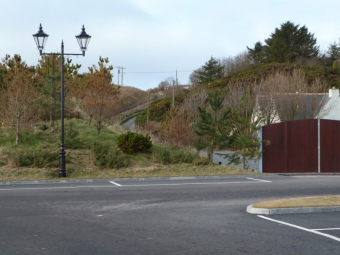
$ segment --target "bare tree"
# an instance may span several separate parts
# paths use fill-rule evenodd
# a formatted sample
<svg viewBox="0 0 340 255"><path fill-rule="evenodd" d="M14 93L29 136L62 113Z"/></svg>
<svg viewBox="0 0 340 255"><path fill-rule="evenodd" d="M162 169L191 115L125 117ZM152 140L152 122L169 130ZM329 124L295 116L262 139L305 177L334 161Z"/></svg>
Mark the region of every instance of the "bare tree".
<svg viewBox="0 0 340 255"><path fill-rule="evenodd" d="M168 77L162 81L158 84L158 89L160 89L162 91L169 88L173 86L174 82L176 85L176 79L173 77Z"/></svg>
<svg viewBox="0 0 340 255"><path fill-rule="evenodd" d="M228 75L230 73L245 69L251 65L251 59L247 51L245 51L240 53L235 56L230 56L226 58L222 58L220 61L221 64L224 68L224 76Z"/></svg>
<svg viewBox="0 0 340 255"><path fill-rule="evenodd" d="M179 148L181 147L185 147L193 145L196 136L194 132L194 126L188 113L182 107L181 111L175 108L169 111L166 119L162 124L159 130L162 141L168 144L173 147Z"/></svg>
<svg viewBox="0 0 340 255"><path fill-rule="evenodd" d="M289 121L287 120L301 119L323 117L319 115L327 112L324 108L321 114L321 109L324 107L326 100L325 94L319 94L325 87L325 83L318 79L314 79L309 85L306 79L305 73L301 70L297 69L290 74L282 73L276 73L267 77L267 78L260 82L260 86L261 94L258 98L258 109L261 113L261 117L265 120L265 124L270 124L280 120Z"/></svg>
<svg viewBox="0 0 340 255"><path fill-rule="evenodd" d="M189 85L193 86L197 86L200 85L198 75L197 77L197 72L201 72L202 70L202 68L199 68L195 70L190 74L189 79Z"/></svg>
<svg viewBox="0 0 340 255"><path fill-rule="evenodd" d="M198 117L199 115L198 107L201 106L201 107L205 104L207 103L208 95L208 90L204 88L198 88L200 89L193 90L188 94L181 105L181 108L186 111L187 111L190 116L192 116L194 122Z"/></svg>
<svg viewBox="0 0 340 255"><path fill-rule="evenodd" d="M264 125L267 125L281 121L280 120L278 110L276 107L276 103L275 99L278 92L278 88L280 88L280 85L278 85L278 77L275 75L270 75L265 79L260 81L258 89L259 92L256 98L256 102L254 112L254 119L261 119L261 123Z"/></svg>

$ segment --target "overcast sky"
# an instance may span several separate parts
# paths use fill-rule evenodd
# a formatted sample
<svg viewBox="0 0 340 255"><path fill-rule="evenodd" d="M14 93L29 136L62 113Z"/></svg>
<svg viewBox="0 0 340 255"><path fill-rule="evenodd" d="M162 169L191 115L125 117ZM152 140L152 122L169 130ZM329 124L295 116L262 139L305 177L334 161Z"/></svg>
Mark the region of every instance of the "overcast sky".
<svg viewBox="0 0 340 255"><path fill-rule="evenodd" d="M234 56L246 50L246 46L252 47L258 41L263 42L281 24L288 21L307 26L309 32L314 33L321 50L327 50L328 45L335 41L339 42L340 32L340 1L336 0L226 0L63 0L0 0L0 59L7 55L20 54L28 65L36 65L40 57L32 35L36 33L41 22L45 33L50 34L44 52L59 52L62 39L65 45L65 53L80 53L77 42L74 36L79 34L84 23L87 33L92 37L85 57L73 57L73 61L82 65L81 72L86 72L88 67L98 62L99 56L108 57L111 65L125 67L124 84L145 90L156 87L160 81L170 76L174 76L177 69L180 84L188 83L190 73L204 64L212 56L218 58ZM113 71L114 83L118 82L116 67Z"/></svg>

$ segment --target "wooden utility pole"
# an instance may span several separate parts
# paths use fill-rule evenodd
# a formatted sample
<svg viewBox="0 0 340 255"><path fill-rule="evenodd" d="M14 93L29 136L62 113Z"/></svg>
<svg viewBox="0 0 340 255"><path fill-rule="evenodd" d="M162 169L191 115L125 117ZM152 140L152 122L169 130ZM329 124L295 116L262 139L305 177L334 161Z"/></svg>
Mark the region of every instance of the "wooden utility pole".
<svg viewBox="0 0 340 255"><path fill-rule="evenodd" d="M172 88L173 86L172 101L172 108L176 107L175 106L175 83L176 85L176 89L178 88L178 84L177 73L177 69L176 71L176 78L175 82L173 79L173 84Z"/></svg>
<svg viewBox="0 0 340 255"><path fill-rule="evenodd" d="M150 98L150 90L148 93L148 100L147 113L147 124L149 120L149 112Z"/></svg>
<svg viewBox="0 0 340 255"><path fill-rule="evenodd" d="M121 84L123 87L123 79L124 69L127 69L123 67L121 67Z"/></svg>
<svg viewBox="0 0 340 255"><path fill-rule="evenodd" d="M175 103L174 105L175 93L175 88L174 90L175 85L175 81L173 81L173 85L172 88L173 86L172 97L172 108L174 108L174 107Z"/></svg>

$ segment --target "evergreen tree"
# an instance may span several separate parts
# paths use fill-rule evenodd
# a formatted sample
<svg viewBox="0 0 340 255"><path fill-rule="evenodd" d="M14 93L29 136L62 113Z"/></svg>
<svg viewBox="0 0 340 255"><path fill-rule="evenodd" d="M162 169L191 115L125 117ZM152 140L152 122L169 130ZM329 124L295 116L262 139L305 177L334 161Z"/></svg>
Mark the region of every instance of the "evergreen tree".
<svg viewBox="0 0 340 255"><path fill-rule="evenodd" d="M40 100L42 108L41 114L41 118L49 121L50 127L54 127L54 122L58 115L60 117L60 104L61 100L60 95L60 82L61 74L60 70L61 62L61 56L49 55L47 56L43 56L36 67L37 87L39 87L43 95ZM76 94L74 92L79 82L79 75L78 71L82 65L72 63L72 59L65 59L64 68L65 90L65 100L67 100L65 103L66 112L68 112L70 108L70 101L69 92L71 91L74 93L70 96L75 96Z"/></svg>
<svg viewBox="0 0 340 255"><path fill-rule="evenodd" d="M229 141L229 136L230 130L228 130L230 112L229 110L223 111L224 106L223 103L224 99L224 95L218 90L209 93L208 100L209 104L209 108L204 108L198 107L199 113L199 120L196 124L196 128L195 133L201 138L195 148L208 149L208 155L211 162L213 161L213 153L216 149L220 149L225 148Z"/></svg>
<svg viewBox="0 0 340 255"><path fill-rule="evenodd" d="M0 62L0 89L2 87L3 81L4 70Z"/></svg>
<svg viewBox="0 0 340 255"><path fill-rule="evenodd" d="M56 116L60 116L60 105L61 101L60 94L60 72L57 64L60 64L60 59L57 63L56 56L44 56L44 59L40 61L41 65L39 71L43 74L45 82L45 86L42 87L41 90L44 96L41 99L41 103L43 107L44 113L49 119L50 125L48 126L53 127Z"/></svg>
<svg viewBox="0 0 340 255"><path fill-rule="evenodd" d="M100 134L101 130L111 121L118 107L121 102L118 97L119 87L112 86L112 78L113 76L111 72L114 66L108 65L109 61L108 58L99 57L98 66L94 65L91 67L89 67L89 73L85 79L85 88L83 93L81 102L84 110L89 116L89 123L90 125L93 119L93 123L96 127L98 136Z"/></svg>
<svg viewBox="0 0 340 255"><path fill-rule="evenodd" d="M328 46L327 55L327 60L328 60L326 64L330 66L332 66L334 62L340 58L340 45L335 42L334 42Z"/></svg>
<svg viewBox="0 0 340 255"><path fill-rule="evenodd" d="M199 84L207 84L216 80L219 79L223 78L223 66L220 65L220 64L215 58L211 57L210 60L205 63L199 70L195 71L195 76Z"/></svg>
<svg viewBox="0 0 340 255"><path fill-rule="evenodd" d="M294 62L298 58L302 58L309 59L307 58L317 57L319 50L319 46L316 45L316 38L314 38L314 34L309 33L306 26L299 27L299 25L296 25L292 22L288 21L282 24L280 28L276 28L269 38L265 40L266 45L263 46L264 52L268 62L272 62L287 63Z"/></svg>
<svg viewBox="0 0 340 255"><path fill-rule="evenodd" d="M262 43L260 42L256 42L254 46L254 49L247 47L249 56L250 56L251 60L253 64L263 63L265 60L265 56Z"/></svg>
<svg viewBox="0 0 340 255"><path fill-rule="evenodd" d="M243 94L239 99L237 104L231 111L230 117L232 129L231 146L235 151L231 154L224 156L229 159L229 164L233 163L237 165L241 163L244 169L249 169L248 161L251 159L257 158L259 155L258 151L259 143L257 131L259 128L262 119L258 117L256 121L253 118L253 112L255 108L255 96L251 93L250 89L246 89Z"/></svg>

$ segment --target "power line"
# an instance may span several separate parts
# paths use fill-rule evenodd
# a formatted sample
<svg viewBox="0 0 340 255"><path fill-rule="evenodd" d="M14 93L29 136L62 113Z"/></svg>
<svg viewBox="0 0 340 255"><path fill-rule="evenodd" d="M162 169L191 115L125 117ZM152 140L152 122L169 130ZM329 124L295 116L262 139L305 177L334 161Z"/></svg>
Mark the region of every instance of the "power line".
<svg viewBox="0 0 340 255"><path fill-rule="evenodd" d="M139 72L124 72L127 73L172 73L177 72L175 71L163 71L155 72L153 71L149 72L145 72L141 71ZM193 72L193 70L189 71L177 71L178 72L183 72L181 73L186 72Z"/></svg>

